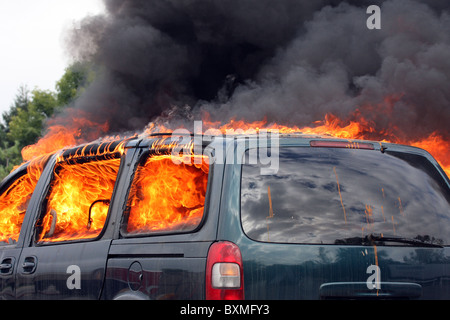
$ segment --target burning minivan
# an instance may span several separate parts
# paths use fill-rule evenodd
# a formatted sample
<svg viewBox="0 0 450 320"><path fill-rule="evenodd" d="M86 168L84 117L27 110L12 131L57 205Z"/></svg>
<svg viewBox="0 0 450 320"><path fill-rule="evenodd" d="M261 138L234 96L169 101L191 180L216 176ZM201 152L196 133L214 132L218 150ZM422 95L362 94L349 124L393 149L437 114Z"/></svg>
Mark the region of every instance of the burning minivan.
<svg viewBox="0 0 450 320"><path fill-rule="evenodd" d="M5 299L343 299L450 299L450 235L450 183L445 173L428 152L418 148L396 144L289 133L268 138L260 135L211 136L200 139L189 135L176 140L169 134L137 136L128 139L90 143L37 158L19 167L0 183L0 295Z"/></svg>

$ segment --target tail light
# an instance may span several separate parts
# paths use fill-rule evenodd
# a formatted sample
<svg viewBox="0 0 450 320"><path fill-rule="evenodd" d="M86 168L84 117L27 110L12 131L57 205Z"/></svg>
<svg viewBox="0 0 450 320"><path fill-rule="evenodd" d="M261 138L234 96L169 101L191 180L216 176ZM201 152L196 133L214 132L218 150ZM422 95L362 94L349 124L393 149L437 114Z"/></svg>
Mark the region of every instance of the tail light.
<svg viewBox="0 0 450 320"><path fill-rule="evenodd" d="M243 270L241 253L239 247L234 243L226 241L221 241L212 244L208 253L206 269L206 300L244 300L244 295Z"/></svg>

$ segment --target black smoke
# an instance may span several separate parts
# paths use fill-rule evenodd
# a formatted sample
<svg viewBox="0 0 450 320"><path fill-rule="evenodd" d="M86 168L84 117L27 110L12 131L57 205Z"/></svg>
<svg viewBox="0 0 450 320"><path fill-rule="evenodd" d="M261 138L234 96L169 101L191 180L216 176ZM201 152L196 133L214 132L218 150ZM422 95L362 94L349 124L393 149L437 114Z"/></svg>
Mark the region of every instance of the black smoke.
<svg viewBox="0 0 450 320"><path fill-rule="evenodd" d="M445 136L449 137L450 106L450 5L448 1L389 0L385 1L263 0L105 0L106 15L85 18L70 34L68 48L74 59L93 62L97 66L96 78L73 106L89 112L96 121L109 121L111 132L142 130L150 121L199 120L206 110L213 120L227 121L232 118L254 121L265 118L270 122L301 126L320 120L329 112L348 120L357 113L374 122L378 129L395 128L400 135L419 137L438 131ZM366 27L367 7L375 3L381 7L381 30L370 30Z"/></svg>

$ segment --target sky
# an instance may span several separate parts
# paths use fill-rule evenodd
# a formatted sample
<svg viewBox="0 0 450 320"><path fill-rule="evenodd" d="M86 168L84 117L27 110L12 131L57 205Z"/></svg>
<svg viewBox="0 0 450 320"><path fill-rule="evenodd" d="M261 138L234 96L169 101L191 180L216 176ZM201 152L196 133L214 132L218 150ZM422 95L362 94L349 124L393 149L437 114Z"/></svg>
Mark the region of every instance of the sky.
<svg viewBox="0 0 450 320"><path fill-rule="evenodd" d="M94 15L103 12L104 8L101 0L0 0L0 114L9 109L13 103L19 87L25 84L31 91L35 88L54 91L56 82L60 79L70 62L70 58L64 48L64 41L65 29L76 27L76 22L89 15Z"/></svg>

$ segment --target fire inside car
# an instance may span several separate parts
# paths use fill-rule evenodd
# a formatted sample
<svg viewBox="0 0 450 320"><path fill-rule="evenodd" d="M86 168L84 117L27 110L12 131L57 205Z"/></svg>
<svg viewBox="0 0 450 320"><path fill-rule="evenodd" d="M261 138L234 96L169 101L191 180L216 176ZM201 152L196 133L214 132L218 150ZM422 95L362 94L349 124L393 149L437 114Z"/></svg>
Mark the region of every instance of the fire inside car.
<svg viewBox="0 0 450 320"><path fill-rule="evenodd" d="M181 231L192 231L199 225L203 216L209 169L207 156L191 155L183 160L178 161L171 155L147 155L137 169L130 192L127 207L127 223L122 229L122 234L129 235L145 234L172 230Z"/></svg>
<svg viewBox="0 0 450 320"><path fill-rule="evenodd" d="M38 243L95 238L100 234L105 222L116 179L120 164L120 158L98 161L94 161L78 164L60 163L55 166L53 180L47 197L44 214L40 223Z"/></svg>
<svg viewBox="0 0 450 320"><path fill-rule="evenodd" d="M53 170L53 177L43 205L42 214L37 224L36 243L41 244L75 240L92 239L99 236L105 225L121 162L121 155L125 152L116 141L114 148L107 148L103 146L78 149L70 156L60 156ZM147 153L137 168L131 183L122 233L128 236L173 230L191 231L199 225L203 216L209 169L208 157L203 155L185 154L179 160L170 153L155 152L151 147L152 152ZM86 152L89 148L95 152ZM103 148L105 152L98 152Z"/></svg>
<svg viewBox="0 0 450 320"><path fill-rule="evenodd" d="M26 168L17 170L20 176L10 184L2 187L5 190L1 193L0 200L0 242L14 243L18 240L21 228L28 205L29 201L49 156L42 156L36 158L27 165Z"/></svg>

